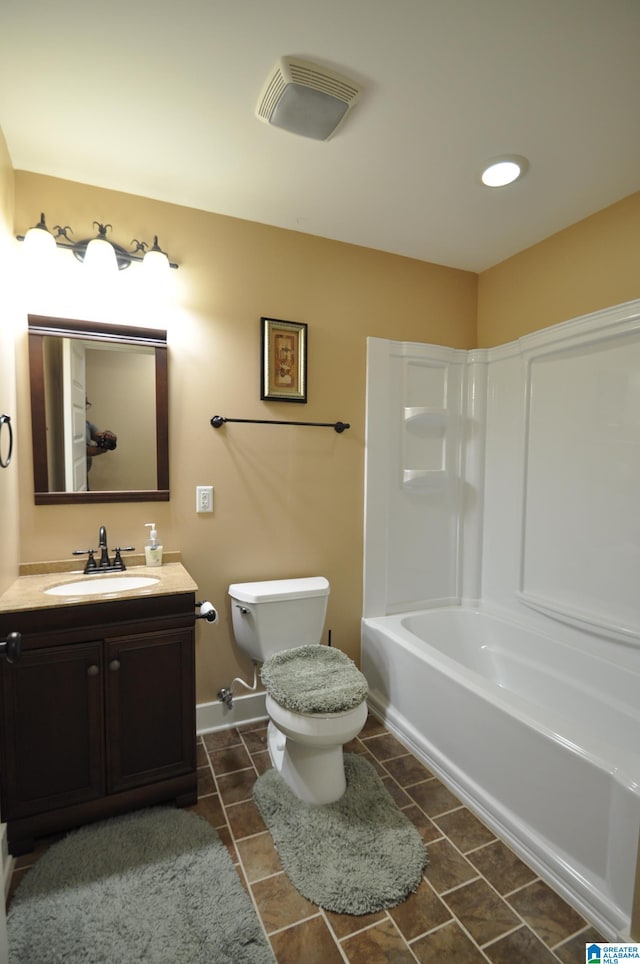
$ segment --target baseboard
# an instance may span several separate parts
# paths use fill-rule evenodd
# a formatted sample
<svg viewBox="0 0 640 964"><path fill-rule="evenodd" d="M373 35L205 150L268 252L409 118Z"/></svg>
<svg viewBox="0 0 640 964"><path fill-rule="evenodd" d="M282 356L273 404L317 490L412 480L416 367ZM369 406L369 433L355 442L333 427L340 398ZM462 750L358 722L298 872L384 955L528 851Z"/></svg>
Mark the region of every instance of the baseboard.
<svg viewBox="0 0 640 964"><path fill-rule="evenodd" d="M251 722L265 720L267 716L265 705L266 694L262 692L255 694L250 694L234 697L231 710L219 700L208 703L196 705L196 732L200 734Z"/></svg>

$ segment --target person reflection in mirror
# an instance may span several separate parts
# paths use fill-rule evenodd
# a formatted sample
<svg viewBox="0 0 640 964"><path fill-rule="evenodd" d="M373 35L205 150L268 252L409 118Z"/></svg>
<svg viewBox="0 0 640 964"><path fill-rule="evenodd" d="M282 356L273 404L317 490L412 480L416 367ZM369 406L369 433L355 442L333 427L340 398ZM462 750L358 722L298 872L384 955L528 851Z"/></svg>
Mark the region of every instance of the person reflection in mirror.
<svg viewBox="0 0 640 964"><path fill-rule="evenodd" d="M113 451L117 445L117 436L109 430L99 430L95 424L88 419L86 421L86 439L87 473L91 468L93 457L102 455L109 451ZM91 403L87 398L85 404L87 412L91 407Z"/></svg>

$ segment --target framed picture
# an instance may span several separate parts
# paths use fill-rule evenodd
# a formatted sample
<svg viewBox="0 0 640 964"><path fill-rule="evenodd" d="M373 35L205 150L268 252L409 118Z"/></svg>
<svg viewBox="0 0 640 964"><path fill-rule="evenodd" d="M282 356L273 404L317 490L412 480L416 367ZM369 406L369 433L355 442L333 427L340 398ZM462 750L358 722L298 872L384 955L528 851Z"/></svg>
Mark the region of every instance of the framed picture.
<svg viewBox="0 0 640 964"><path fill-rule="evenodd" d="M307 403L307 323L299 323L261 317L261 400Z"/></svg>

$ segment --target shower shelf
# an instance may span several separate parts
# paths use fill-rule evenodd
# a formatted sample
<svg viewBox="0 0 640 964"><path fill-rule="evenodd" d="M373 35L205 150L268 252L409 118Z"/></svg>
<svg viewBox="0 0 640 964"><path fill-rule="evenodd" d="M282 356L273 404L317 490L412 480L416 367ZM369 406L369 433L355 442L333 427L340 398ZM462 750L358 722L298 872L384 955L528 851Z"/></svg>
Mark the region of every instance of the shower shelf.
<svg viewBox="0 0 640 964"><path fill-rule="evenodd" d="M446 469L405 469L403 472L403 486L411 488L438 488L445 484L447 477L447 473Z"/></svg>
<svg viewBox="0 0 640 964"><path fill-rule="evenodd" d="M405 424L429 427L435 428L441 431L445 428L448 418L448 414L446 409L421 406L404 406L404 418Z"/></svg>

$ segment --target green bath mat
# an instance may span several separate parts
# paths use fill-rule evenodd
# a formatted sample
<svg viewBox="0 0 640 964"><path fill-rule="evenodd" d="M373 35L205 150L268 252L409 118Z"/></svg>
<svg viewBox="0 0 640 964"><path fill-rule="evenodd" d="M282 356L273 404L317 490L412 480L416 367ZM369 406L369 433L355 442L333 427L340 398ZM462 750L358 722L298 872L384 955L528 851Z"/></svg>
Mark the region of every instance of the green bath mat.
<svg viewBox="0 0 640 964"><path fill-rule="evenodd" d="M244 890L228 852L215 830L202 818L190 812L160 806L82 828L51 846L24 878L10 904L8 916L9 958L12 964L214 964L274 964L275 959L250 900Z"/></svg>
<svg viewBox="0 0 640 964"><path fill-rule="evenodd" d="M333 912L363 915L394 906L406 899L420 884L427 857L425 846L418 831L398 808L370 763L357 754L344 754L347 790L338 802L321 806L306 804L293 794L277 771L269 769L257 779L253 792L255 801L276 845L284 870L294 886L305 897L317 905Z"/></svg>

